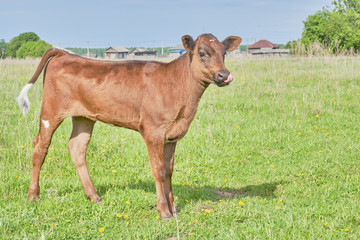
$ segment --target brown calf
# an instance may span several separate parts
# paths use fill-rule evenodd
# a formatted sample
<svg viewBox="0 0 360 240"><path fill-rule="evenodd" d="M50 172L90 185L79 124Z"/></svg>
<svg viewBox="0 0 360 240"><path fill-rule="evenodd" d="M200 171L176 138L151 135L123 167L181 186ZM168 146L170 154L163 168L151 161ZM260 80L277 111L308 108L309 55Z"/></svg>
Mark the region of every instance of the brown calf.
<svg viewBox="0 0 360 240"><path fill-rule="evenodd" d="M221 87L227 85L234 79L224 65L225 53L235 50L241 42L241 37L231 36L220 42L212 34L205 34L198 37L195 41L188 35L182 37L182 41L187 53L175 60L169 63L133 61L121 62L97 61L82 58L58 49L51 49L45 53L34 75L30 81L22 90L18 98L18 102L25 115L29 108L27 93L45 67L43 97L40 118L40 129L34 140L33 165L31 183L27 197L31 201L38 199L39 195L39 174L54 132L62 121L68 117L72 117L73 127L72 133L68 144L68 148L87 197L95 201L101 201L90 178L86 162L86 151L96 120L122 127L128 128L139 132L145 141L150 159L152 172L156 184L157 208L163 218L170 218L176 214L176 209L173 202L173 196L171 182L176 142L185 135L195 115L201 96L211 82Z"/></svg>

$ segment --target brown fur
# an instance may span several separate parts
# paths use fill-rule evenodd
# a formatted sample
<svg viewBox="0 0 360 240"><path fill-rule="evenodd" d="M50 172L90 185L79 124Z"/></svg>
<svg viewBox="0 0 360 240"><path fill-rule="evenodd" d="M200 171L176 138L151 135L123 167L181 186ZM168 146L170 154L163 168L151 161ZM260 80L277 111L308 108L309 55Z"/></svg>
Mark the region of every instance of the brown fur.
<svg viewBox="0 0 360 240"><path fill-rule="evenodd" d="M91 181L85 159L87 145L90 139L95 121L100 121L122 127L128 128L139 132L145 140L150 159L152 172L156 185L157 199L157 209L160 213L162 218L169 218L176 213L171 184L176 143L185 135L195 115L201 96L210 83L215 83L219 86L224 86L229 84L224 82L229 77L229 73L224 64L224 55L226 51L233 51L241 43L241 38L233 36L227 38L221 43L212 34L203 34L195 41L188 35L181 38L188 53L169 63L133 61L121 62L98 61L81 58L58 49L52 49L45 53L33 77L29 83L34 83L45 67L43 96L40 119L40 129L34 140L33 166L31 183L28 194L28 200L38 199L39 193L39 174L50 144L53 133L65 118L72 117L73 121L73 130L68 144L68 148L87 197L96 201L101 201Z"/></svg>

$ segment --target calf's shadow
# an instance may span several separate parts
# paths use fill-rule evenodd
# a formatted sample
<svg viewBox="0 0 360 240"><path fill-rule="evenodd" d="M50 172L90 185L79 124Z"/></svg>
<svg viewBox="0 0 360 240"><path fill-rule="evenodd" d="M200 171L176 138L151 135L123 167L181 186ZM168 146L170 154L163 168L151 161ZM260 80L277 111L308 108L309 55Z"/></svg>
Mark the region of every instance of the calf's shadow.
<svg viewBox="0 0 360 240"><path fill-rule="evenodd" d="M279 182L274 182L264 183L256 185L248 185L240 188L236 188L205 186L199 186L201 187L185 185L177 184L172 184L174 196L177 198L176 202L176 206L179 212L186 205L188 201L204 201L209 200L217 203L221 199L229 199L249 197L272 198L276 198L275 192L279 184L284 184L283 180ZM135 183L131 183L127 185L127 189L141 190L145 192L153 193L155 196L156 194L155 182L148 180L146 181L140 181ZM100 196L102 196L114 186L110 185L103 185L96 187ZM153 206L144 206L144 208L152 209L157 207L155 202Z"/></svg>

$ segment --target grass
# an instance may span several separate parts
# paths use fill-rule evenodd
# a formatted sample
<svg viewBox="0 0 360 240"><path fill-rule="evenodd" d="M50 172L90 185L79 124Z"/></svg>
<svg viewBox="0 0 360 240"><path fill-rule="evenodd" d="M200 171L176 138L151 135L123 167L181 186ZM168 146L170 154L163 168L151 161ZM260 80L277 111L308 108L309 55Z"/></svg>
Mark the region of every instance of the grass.
<svg viewBox="0 0 360 240"><path fill-rule="evenodd" d="M138 133L124 129L111 127L99 122L95 126L94 133L88 149L88 165L95 187L105 202L101 205L92 203L86 198L66 147L71 130L71 119L65 120L54 135L40 178L40 201L28 204L27 195L31 174L32 140L38 131L42 84L40 79L28 95L33 106L24 119L14 99L35 71L38 60L0 60L0 108L1 112L0 133L0 239L176 239L178 234L181 239L358 239L360 235L360 193L359 184L360 126L358 122L360 110L360 57L326 57L321 58L274 58L230 60L226 64L236 80L227 88L209 87L200 103L198 113L187 134L177 146L173 184L175 200L179 213L177 220L161 221L156 210L156 196L145 144Z"/></svg>

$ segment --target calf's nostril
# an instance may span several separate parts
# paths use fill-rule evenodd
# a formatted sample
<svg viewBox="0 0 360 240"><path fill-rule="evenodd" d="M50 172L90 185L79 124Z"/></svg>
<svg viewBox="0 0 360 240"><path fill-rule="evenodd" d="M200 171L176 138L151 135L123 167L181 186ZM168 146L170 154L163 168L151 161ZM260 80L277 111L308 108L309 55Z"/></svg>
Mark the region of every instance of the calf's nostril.
<svg viewBox="0 0 360 240"><path fill-rule="evenodd" d="M224 71L223 72L219 72L217 75L217 79L220 81L223 81L227 79L228 75L228 73Z"/></svg>

